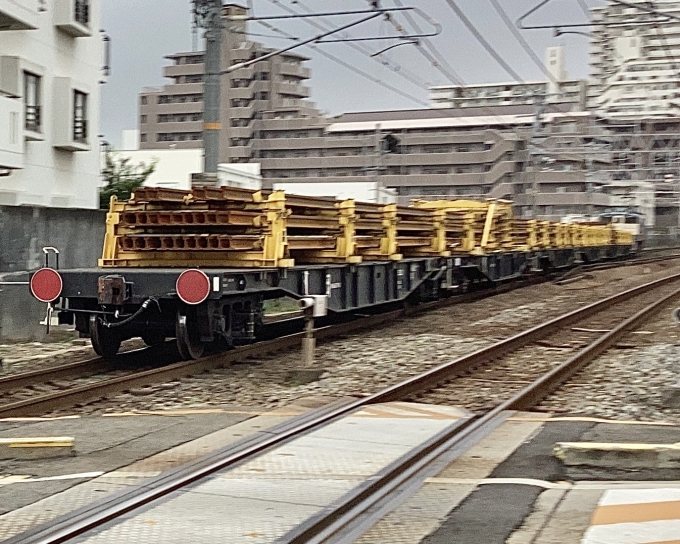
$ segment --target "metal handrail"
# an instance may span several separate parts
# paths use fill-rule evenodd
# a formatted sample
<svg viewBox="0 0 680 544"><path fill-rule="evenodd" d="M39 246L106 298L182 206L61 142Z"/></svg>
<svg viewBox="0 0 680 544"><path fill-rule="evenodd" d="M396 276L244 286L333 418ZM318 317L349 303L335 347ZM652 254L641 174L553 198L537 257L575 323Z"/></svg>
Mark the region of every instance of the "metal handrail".
<svg viewBox="0 0 680 544"><path fill-rule="evenodd" d="M42 115L41 106L35 105L27 105L25 111L25 129L34 132L40 132L41 130Z"/></svg>
<svg viewBox="0 0 680 544"><path fill-rule="evenodd" d="M88 135L88 121L85 119L81 119L77 118L74 120L73 131L73 137L74 141L79 142L86 142Z"/></svg>
<svg viewBox="0 0 680 544"><path fill-rule="evenodd" d="M75 0L75 22L85 25L89 25L90 19L90 9L89 0Z"/></svg>

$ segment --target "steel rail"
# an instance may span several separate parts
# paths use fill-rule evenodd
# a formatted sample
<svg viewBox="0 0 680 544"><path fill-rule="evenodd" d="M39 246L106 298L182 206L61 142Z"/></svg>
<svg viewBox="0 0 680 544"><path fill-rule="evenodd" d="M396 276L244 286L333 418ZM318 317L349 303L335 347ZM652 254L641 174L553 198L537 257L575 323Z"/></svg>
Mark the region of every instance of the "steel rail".
<svg viewBox="0 0 680 544"><path fill-rule="evenodd" d="M141 348L120 353L116 361L108 361L102 357L98 357L48 368L34 370L10 375L0 378L0 393L5 393L15 389L47 382L52 380L68 378L75 376L80 376L89 372L104 372L119 369L137 362L138 358L148 354L153 348Z"/></svg>
<svg viewBox="0 0 680 544"><path fill-rule="evenodd" d="M232 351L208 356L197 360L177 362L157 368L83 385L69 389L18 401L0 406L0 418L28 416L66 408L75 404L93 401L134 388L138 388L191 376L242 361L248 357L259 356L282 350L298 347L305 333L298 333L238 348ZM361 318L348 322L317 329L316 338L321 342L363 329L370 329L400 318L457 304L473 302L522 287L548 281L545 277L518 277L514 282L498 285L483 291L471 292L371 316ZM37 370L0 379L0 393L55 379L72 377L93 370L106 372L115 369L120 362L116 361L113 366L102 359L93 359L46 370ZM122 354L141 357L149 353L147 348ZM93 369L102 360L103 368ZM300 318L291 318L292 323Z"/></svg>
<svg viewBox="0 0 680 544"><path fill-rule="evenodd" d="M309 520L277 541L277 544L316 544L324 542L338 544L352 542L383 517L390 509L380 508L392 499L393 505L396 494L403 495L407 487L415 488L413 480L423 481L428 474L422 474L444 455L448 453L448 462L452 461L451 452L462 452L490 433L504 421L506 412L513 410L526 410L535 406L557 389L573 375L595 360L604 352L665 304L680 294L680 290L675 290L634 314L560 365L544 374L529 385L479 418L470 420L460 425L453 425L433 441L425 444L406 455L363 489L351 492L328 510Z"/></svg>
<svg viewBox="0 0 680 544"><path fill-rule="evenodd" d="M292 420L276 433L269 433L263 437L246 439L236 447L232 447L152 479L141 485L68 514L50 523L7 540L5 544L58 544L69 540L219 471L255 457L302 435L322 427L368 405L406 398L452 379L463 371L507 354L562 326L654 289L680 280L680 273L620 293L584 307L469 355L460 358L372 395L340 406ZM450 433L440 435L410 455L402 458L400 467L391 467L383 476L357 493L351 494L343 504L337 505L334 515L319 516L290 535L286 542L307 543L318 536L336 533L366 511L367 501L374 505L417 473L450 448L458 448L482 436L501 422L505 411L525 408L543 397L587 363L589 354L599 355L662 304L680 292L676 291L642 310L572 358L481 417L455 426Z"/></svg>
<svg viewBox="0 0 680 544"><path fill-rule="evenodd" d="M511 337L439 366L382 391L373 396L373 402L380 403L398 400L409 397L426 389L430 389L444 382L467 372L473 368L485 364L519 349L556 331L611 307L616 304L626 301L635 296L640 295L667 284L680 280L680 274L675 274L642 285L611 296L578 309L526 330Z"/></svg>

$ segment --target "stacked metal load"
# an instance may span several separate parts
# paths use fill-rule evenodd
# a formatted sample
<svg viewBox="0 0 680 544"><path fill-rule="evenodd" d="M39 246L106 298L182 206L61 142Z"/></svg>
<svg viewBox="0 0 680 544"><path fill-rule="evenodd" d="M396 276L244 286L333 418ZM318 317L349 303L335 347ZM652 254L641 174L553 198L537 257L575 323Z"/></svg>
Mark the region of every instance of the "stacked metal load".
<svg viewBox="0 0 680 544"><path fill-rule="evenodd" d="M512 219L512 229L511 233L513 249L530 251L540 247L539 242L538 223L536 220L518 219Z"/></svg>
<svg viewBox="0 0 680 544"><path fill-rule="evenodd" d="M513 248L513 230L511 202L499 200L483 202L464 200L446 201L414 201L413 206L421 210L427 210L431 211L440 228L440 236L444 241L439 241L439 247L444 247L446 251L457 253L476 254L482 254L493 251L507 250Z"/></svg>
<svg viewBox="0 0 680 544"><path fill-rule="evenodd" d="M221 188L197 187L190 191L156 188L145 188L135 191L129 202L119 202L113 197L107 219L107 228L100 266L144 267L201 266L291 266L288 256L285 223L286 210L283 195L267 195L261 192L228 187Z"/></svg>
<svg viewBox="0 0 680 544"><path fill-rule="evenodd" d="M611 226L588 224L558 224L541 221L513 219L510 201L417 201L408 207L293 195L278 190L270 193L233 188L196 187L189 191L155 188L136 190L129 202L118 202L114 197L107 219L107 229L101 267L285 267L308 263L357 263L367 260L398 260L405 257L448 256L455 254L481 255L501 251L527 251L550 248L628 244L624 235L614 232Z"/></svg>

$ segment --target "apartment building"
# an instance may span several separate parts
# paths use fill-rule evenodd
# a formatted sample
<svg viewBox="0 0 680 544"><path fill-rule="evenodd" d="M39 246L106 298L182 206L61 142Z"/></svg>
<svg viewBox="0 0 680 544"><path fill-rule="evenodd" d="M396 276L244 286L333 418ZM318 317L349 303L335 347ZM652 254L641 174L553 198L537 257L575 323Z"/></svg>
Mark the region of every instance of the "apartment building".
<svg viewBox="0 0 680 544"><path fill-rule="evenodd" d="M27 205L86 208L98 208L98 191L101 184L98 140L100 83L104 76L102 71L103 43L100 33L99 0L0 0L0 128L0 205Z"/></svg>
<svg viewBox="0 0 680 544"><path fill-rule="evenodd" d="M605 174L592 175L588 182L593 194L586 196L585 171L592 166L591 161L577 153L566 153L549 161L539 161L539 152L528 147L535 117L533 106L520 105L499 107L387 111L344 114L334 119L296 120L266 120L266 130L252 144L253 159L261 163L264 188L295 180L296 184L380 182L385 188L396 190L399 204L407 204L414 199L463 198L511 198L516 201L519 213L529 217L534 211L551 218L581 211L586 202L590 203L594 214L607 208L610 200L596 188L608 182ZM555 111L546 115L546 129L540 134L548 149L557 145L557 141L571 141L581 134L591 115L586 112L570 112L571 104L555 105ZM393 152L387 152L384 141L388 134L396 143Z"/></svg>
<svg viewBox="0 0 680 544"><path fill-rule="evenodd" d="M677 69L680 62L680 20L651 13L643 8L652 6L659 11L676 17L680 16L680 2L676 0L658 0L653 3L640 0L631 0L630 4L639 4L641 8L612 4L592 9L591 46L591 74L592 82L589 94L590 107L606 118L627 120L676 117L680 116L680 74Z"/></svg>
<svg viewBox="0 0 680 544"><path fill-rule="evenodd" d="M454 108L529 105L535 104L538 99L547 104L572 104L574 110L584 110L586 106L588 86L587 82L583 80L568 80L565 65L566 61L564 47L551 47L546 50L545 61L545 70L550 76L547 80L528 82L509 82L485 84L432 86L430 90L429 96L432 108Z"/></svg>
<svg viewBox="0 0 680 544"><path fill-rule="evenodd" d="M550 75L547 81L440 87L431 89L432 109L348 113L332 118L321 115L307 99L309 90L301 85L310 75L303 56L276 57L225 77L222 89L222 162L260 162L264 188L318 184L333 188L343 183L353 187L381 187L395 192L400 205L415 199L458 198L512 198L519 216L558 219L570 214L597 214L628 201L632 207L649 209L649 182L654 179L663 184L648 222L677 223L677 201L673 205L669 188L677 179L680 197L680 158L675 155L680 145L670 134L668 121L633 125L628 121L609 118L592 105L593 92L587 82L566 77L564 52L559 46L546 51L546 68ZM182 53L169 57L173 63L165 72L174 81L162 89L144 92L140 97L140 125L143 149L201 147L202 75L202 53ZM245 38L245 26L226 28L223 67L263 54L267 49ZM536 97L541 95L545 105L540 127L536 127ZM244 14L244 8L227 5L225 14ZM644 198L622 199L624 192L644 193ZM384 142L391 137L392 148Z"/></svg>
<svg viewBox="0 0 680 544"><path fill-rule="evenodd" d="M680 130L680 20L662 15L680 16L680 0L658 0L654 3L631 0L637 7L612 4L592 9L591 48L591 73L592 81L589 91L589 108L598 114L601 124L614 135L615 167L613 178L616 183L630 185L630 200L634 200L640 195L646 199L651 185L655 204L655 225L662 227L680 228L680 140L677 136ZM650 6L663 14L649 13Z"/></svg>
<svg viewBox="0 0 680 544"><path fill-rule="evenodd" d="M221 90L221 115L222 121L220 162L249 162L251 158L246 148L261 128L264 112L279 118L304 118L317 115L315 105L307 99L311 90L303 84L310 76L310 70L303 65L307 58L291 51L223 75ZM139 97L139 125L142 149L183 148L202 147L202 129L204 52L184 52L165 57L173 63L164 68L164 76L173 81L161 88L145 89ZM222 69L225 70L232 65L257 58L271 51L260 43L248 40L245 31L245 22L235 23L228 20L229 16L246 14L247 9L241 6L227 5L223 11L225 25L222 50Z"/></svg>

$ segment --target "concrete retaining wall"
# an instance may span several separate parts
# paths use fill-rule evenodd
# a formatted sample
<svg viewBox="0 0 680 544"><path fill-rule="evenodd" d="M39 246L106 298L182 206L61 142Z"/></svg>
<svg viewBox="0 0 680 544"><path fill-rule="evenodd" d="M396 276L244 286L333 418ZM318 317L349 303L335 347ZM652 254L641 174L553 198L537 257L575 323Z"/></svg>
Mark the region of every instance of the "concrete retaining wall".
<svg viewBox="0 0 680 544"><path fill-rule="evenodd" d="M44 259L42 248L46 246L52 246L60 249L60 268L94 267L101 255L105 226L106 213L101 210L29 207L19 206L0 206L0 273L31 270L41 267Z"/></svg>
<svg viewBox="0 0 680 544"><path fill-rule="evenodd" d="M29 271L40 268L44 262L43 246L53 246L60 250L60 268L95 267L101 254L105 227L105 212L98 210L0 206L0 282L27 282ZM38 323L45 319L46 305L38 302L31 296L27 285L0 285L0 342L25 341L45 341L45 327Z"/></svg>
<svg viewBox="0 0 680 544"><path fill-rule="evenodd" d="M47 341L51 340L45 335L46 327L38 324L45 319L47 307L45 303L40 303L30 295L28 285L0 285L0 342L39 341ZM0 274L0 282L28 282L29 273L23 271L22 273Z"/></svg>

